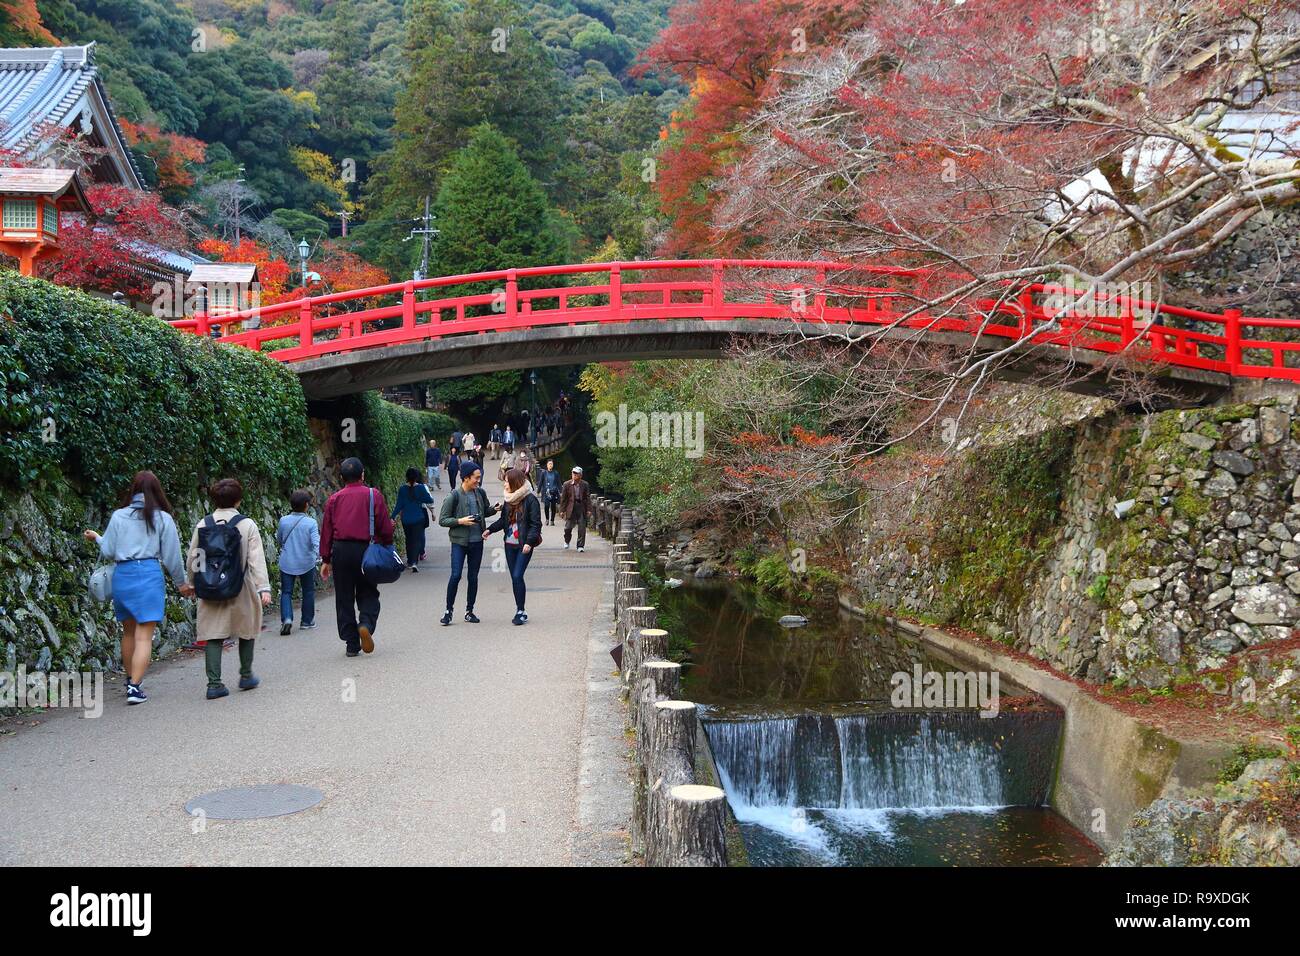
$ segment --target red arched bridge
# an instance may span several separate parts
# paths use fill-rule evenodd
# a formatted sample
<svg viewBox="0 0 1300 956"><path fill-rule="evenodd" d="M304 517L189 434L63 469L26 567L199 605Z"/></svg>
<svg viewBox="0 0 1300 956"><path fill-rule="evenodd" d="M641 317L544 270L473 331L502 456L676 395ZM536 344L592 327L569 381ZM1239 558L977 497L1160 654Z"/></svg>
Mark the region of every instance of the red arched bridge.
<svg viewBox="0 0 1300 956"><path fill-rule="evenodd" d="M1004 296L964 302L959 311L920 311L932 273L921 270L812 261L680 260L593 263L512 269L422 280L304 298L220 316L200 315L171 324L202 336L228 330L222 341L263 351L297 371L309 398L329 398L379 386L511 368L645 358L718 357L736 336L756 339L849 332L905 341L932 341L986 356L1009 351L998 375L1029 378L1045 358L1094 366L1096 384L1117 355L1156 367L1163 380L1195 401L1205 401L1241 377L1300 381L1300 320L1248 317L1235 310L1212 314L1123 296L1089 294L1050 284L1008 285ZM1104 391L1103 384L1078 389Z"/></svg>

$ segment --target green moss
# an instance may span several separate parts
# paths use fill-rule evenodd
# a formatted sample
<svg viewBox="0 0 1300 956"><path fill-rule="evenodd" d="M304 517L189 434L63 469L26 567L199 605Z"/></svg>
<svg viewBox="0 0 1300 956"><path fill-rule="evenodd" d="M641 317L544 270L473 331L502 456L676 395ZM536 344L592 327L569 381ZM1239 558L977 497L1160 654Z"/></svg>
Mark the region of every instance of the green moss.
<svg viewBox="0 0 1300 956"><path fill-rule="evenodd" d="M1283 752L1276 748L1264 747L1253 745L1240 745L1234 751L1232 756L1226 760L1220 770L1218 777L1219 782L1223 784L1231 783L1239 778L1249 764L1256 760L1276 758L1283 756Z"/></svg>
<svg viewBox="0 0 1300 956"><path fill-rule="evenodd" d="M1173 507L1176 514L1181 517L1193 520L1201 518L1210 510L1211 500L1196 490L1189 488L1185 488L1173 499Z"/></svg>
<svg viewBox="0 0 1300 956"><path fill-rule="evenodd" d="M1212 440L1218 441L1223 438L1223 434L1220 428L1212 422L1207 421L1199 424L1195 429L1196 433Z"/></svg>
<svg viewBox="0 0 1300 956"><path fill-rule="evenodd" d="M1250 404L1242 403L1238 404L1216 407L1208 410L1209 421L1220 424L1234 422L1247 418L1254 417L1257 412L1256 406Z"/></svg>

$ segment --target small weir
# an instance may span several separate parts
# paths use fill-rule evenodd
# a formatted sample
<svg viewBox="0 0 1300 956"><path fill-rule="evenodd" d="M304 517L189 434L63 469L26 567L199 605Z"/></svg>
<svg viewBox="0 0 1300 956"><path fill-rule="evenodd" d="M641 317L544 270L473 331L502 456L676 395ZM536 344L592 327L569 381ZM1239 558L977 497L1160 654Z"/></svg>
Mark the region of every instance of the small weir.
<svg viewBox="0 0 1300 956"><path fill-rule="evenodd" d="M701 704L702 725L752 865L1096 865L1100 850L1049 807L1063 720L1061 710L1003 686L1004 706L993 716L981 716L977 709L895 708L890 705L890 675L901 671L958 669L935 659L910 637L829 609L802 609L810 624L793 630L778 626L776 608L746 584L729 581L685 586L662 596L694 642L685 677L692 698Z"/></svg>

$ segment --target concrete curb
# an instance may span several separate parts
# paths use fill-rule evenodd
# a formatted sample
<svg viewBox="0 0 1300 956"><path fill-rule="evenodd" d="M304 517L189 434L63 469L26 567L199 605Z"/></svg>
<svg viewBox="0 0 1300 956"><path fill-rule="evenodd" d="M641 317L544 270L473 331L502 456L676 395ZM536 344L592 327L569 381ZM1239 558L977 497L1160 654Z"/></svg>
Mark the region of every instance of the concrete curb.
<svg viewBox="0 0 1300 956"><path fill-rule="evenodd" d="M578 800L574 834L571 841L571 864L577 866L619 866L632 864L629 828L632 812L632 780L628 752L626 711L620 696L621 684L609 653L613 643L613 581L607 579L588 634L587 692L582 717L578 765Z"/></svg>

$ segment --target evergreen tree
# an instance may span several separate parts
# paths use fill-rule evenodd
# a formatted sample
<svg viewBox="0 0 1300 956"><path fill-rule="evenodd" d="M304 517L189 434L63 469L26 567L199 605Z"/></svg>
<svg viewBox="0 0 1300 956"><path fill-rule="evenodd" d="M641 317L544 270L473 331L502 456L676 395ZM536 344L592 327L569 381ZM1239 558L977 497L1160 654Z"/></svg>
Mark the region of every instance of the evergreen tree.
<svg viewBox="0 0 1300 956"><path fill-rule="evenodd" d="M454 7L445 0L420 0L411 7L407 27L408 83L396 102L392 149L377 160L370 184L370 207L378 219L393 220L418 216L424 195L433 193L454 152L466 143L471 129L487 121L520 145L520 155L531 173L548 182L562 144L563 91L558 72L540 42L529 32L516 0L468 0Z"/></svg>
<svg viewBox="0 0 1300 956"><path fill-rule="evenodd" d="M440 233L434 245L434 274L447 275L558 263L564 261L568 253L542 189L527 170L513 145L502 133L487 123L470 130L468 144L456 153L438 191L435 207Z"/></svg>
<svg viewBox="0 0 1300 956"><path fill-rule="evenodd" d="M485 123L469 131L469 143L455 154L438 192L436 206L440 234L434 246L434 275L452 275L565 262L569 253L542 189L528 172L510 140ZM429 384L432 396L458 412L489 409L496 415L504 401L523 387L522 372L506 371ZM453 294L491 293L504 286L502 281L454 287ZM519 280L520 289L562 284L562 276ZM481 307L478 311L489 315L489 307Z"/></svg>

